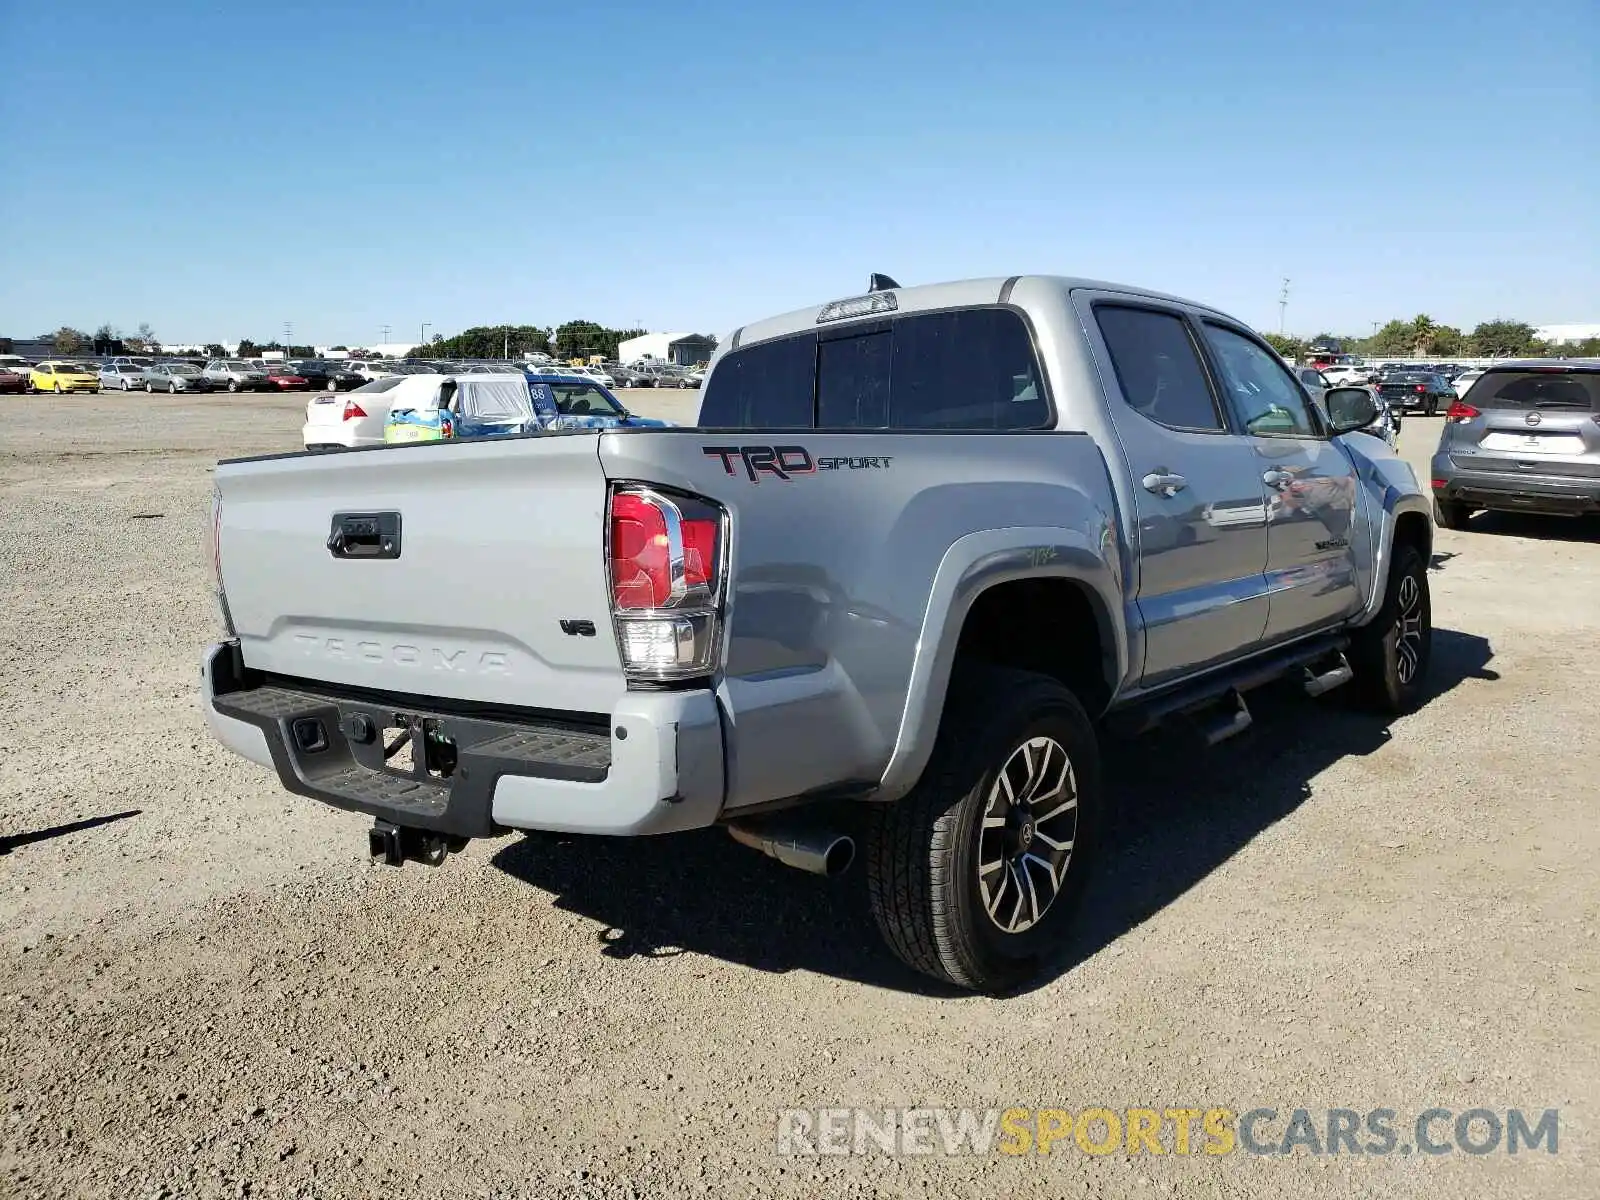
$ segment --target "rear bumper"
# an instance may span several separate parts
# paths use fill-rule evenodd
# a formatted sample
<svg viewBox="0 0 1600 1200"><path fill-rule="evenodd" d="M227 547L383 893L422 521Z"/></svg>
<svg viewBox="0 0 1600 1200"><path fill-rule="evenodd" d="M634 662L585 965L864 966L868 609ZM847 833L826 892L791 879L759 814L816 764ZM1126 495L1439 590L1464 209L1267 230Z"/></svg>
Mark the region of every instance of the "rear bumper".
<svg viewBox="0 0 1600 1200"><path fill-rule="evenodd" d="M1431 478L1444 484L1432 490L1436 498L1486 509L1571 514L1600 513L1600 478L1588 479L1519 472L1469 471L1456 466L1447 453L1433 458Z"/></svg>
<svg viewBox="0 0 1600 1200"><path fill-rule="evenodd" d="M209 646L202 659L202 708L213 735L233 752L276 771L286 790L344 809L365 813L400 826L460 837L493 836L514 828L628 836L671 832L712 825L721 813L724 791L722 726L714 695L708 691L627 693L602 727L552 719L514 719L438 711L426 698L345 696L316 684L267 680L245 669L236 642ZM385 769L381 733L398 712L427 720L452 743L458 760L448 779ZM376 740L354 741L347 735L348 723L363 716L380 731Z"/></svg>

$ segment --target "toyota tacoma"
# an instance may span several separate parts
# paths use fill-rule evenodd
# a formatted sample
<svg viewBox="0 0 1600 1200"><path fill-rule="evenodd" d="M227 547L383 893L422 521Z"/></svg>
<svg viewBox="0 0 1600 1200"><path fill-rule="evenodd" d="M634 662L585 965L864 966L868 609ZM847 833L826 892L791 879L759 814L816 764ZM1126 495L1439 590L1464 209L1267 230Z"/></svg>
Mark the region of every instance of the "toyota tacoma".
<svg viewBox="0 0 1600 1200"><path fill-rule="evenodd" d="M471 840L522 830L639 837L716 826L785 863L824 875L846 869L860 840L874 918L891 950L915 969L967 989L1004 993L1028 979L1070 922L1106 820L1099 743L1181 716L1213 743L1250 726L1249 691L1285 677L1314 695L1339 687L1391 715L1417 704L1430 657L1431 498L1389 444L1360 431L1378 415L1367 389L1331 387L1319 406L1254 330L1210 306L1134 287L1030 275L910 287L875 275L868 292L742 326L723 341L708 372L695 427L556 432L223 461L215 472L213 557L224 636L202 658L203 712L216 737L300 795L373 817L368 849L388 862L439 862Z"/></svg>

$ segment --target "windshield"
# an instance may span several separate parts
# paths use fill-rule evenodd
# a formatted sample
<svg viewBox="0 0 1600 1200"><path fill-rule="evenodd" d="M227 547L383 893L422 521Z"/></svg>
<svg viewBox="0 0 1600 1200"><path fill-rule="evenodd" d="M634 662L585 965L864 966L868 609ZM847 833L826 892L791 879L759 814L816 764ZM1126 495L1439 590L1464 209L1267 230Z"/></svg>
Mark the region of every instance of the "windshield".
<svg viewBox="0 0 1600 1200"><path fill-rule="evenodd" d="M162 368L166 373L174 375L193 376L200 374L199 369L189 364L172 364L167 365Z"/></svg>

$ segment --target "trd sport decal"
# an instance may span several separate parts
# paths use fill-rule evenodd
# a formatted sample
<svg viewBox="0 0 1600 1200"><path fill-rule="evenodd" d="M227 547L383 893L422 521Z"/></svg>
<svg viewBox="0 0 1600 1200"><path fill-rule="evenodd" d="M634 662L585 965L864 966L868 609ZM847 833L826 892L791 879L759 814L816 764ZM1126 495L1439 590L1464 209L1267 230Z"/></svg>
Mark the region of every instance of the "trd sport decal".
<svg viewBox="0 0 1600 1200"><path fill-rule="evenodd" d="M751 482L759 482L760 474L767 473L780 480L789 481L795 476L834 470L888 469L891 462L890 456L842 457L814 458L805 447L794 445L774 446L745 445L741 446L703 446L704 455L719 458L727 475L737 474L736 464L742 464L743 471Z"/></svg>

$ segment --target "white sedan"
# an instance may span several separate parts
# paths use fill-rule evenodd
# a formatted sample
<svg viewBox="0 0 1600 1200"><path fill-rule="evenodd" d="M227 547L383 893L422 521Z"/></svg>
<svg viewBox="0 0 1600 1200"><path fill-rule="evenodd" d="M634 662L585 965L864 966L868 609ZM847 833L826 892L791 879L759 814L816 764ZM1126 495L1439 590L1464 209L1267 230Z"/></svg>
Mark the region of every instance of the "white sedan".
<svg viewBox="0 0 1600 1200"><path fill-rule="evenodd" d="M437 388L438 377L419 375L388 375L343 393L322 392L312 397L306 405L306 421L302 429L302 440L307 450L325 450L384 445L384 426L389 412L396 400L397 389L414 381L429 380L432 387Z"/></svg>

